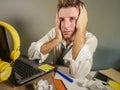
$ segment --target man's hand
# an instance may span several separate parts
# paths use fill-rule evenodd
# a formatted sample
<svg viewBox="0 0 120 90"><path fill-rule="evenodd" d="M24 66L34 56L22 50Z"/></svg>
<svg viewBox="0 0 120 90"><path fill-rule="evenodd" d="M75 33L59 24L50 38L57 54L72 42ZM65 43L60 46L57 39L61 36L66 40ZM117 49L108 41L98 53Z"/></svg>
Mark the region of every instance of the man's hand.
<svg viewBox="0 0 120 90"><path fill-rule="evenodd" d="M80 14L78 18L76 27L77 29L74 42L73 43L72 54L74 61L78 55L80 51L83 47L85 43L86 39L86 28L88 20L87 13L86 9L85 9L84 5L80 5Z"/></svg>
<svg viewBox="0 0 120 90"><path fill-rule="evenodd" d="M83 30L81 29L86 28L88 20L87 12L84 5L80 5L80 13L77 21L77 25L76 26L77 30Z"/></svg>
<svg viewBox="0 0 120 90"><path fill-rule="evenodd" d="M58 17L58 14L56 14L56 28L55 26L56 34L55 39L59 40L61 43L62 39L62 34L60 28L60 21Z"/></svg>
<svg viewBox="0 0 120 90"><path fill-rule="evenodd" d="M57 46L62 40L62 35L60 29L60 22L58 18L58 14L56 14L56 27L55 28L56 34L55 38L47 42L42 45L40 51L42 54L46 54L50 52L52 50L54 50L52 49L56 47L54 46Z"/></svg>

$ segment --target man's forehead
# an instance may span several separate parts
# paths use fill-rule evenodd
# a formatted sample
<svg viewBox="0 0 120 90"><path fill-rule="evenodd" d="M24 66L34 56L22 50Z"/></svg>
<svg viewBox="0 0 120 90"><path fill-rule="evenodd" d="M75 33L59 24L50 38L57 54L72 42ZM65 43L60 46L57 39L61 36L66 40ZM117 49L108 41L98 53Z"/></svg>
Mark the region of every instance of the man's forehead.
<svg viewBox="0 0 120 90"><path fill-rule="evenodd" d="M63 18L68 17L77 17L79 13L79 9L75 7L70 7L66 8L61 8L59 12L59 17Z"/></svg>

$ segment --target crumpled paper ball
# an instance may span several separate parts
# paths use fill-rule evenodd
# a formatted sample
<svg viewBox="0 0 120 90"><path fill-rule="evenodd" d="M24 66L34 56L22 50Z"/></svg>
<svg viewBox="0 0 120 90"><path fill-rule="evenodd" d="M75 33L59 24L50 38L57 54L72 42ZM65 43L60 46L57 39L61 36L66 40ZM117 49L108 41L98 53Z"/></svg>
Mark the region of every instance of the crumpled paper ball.
<svg viewBox="0 0 120 90"><path fill-rule="evenodd" d="M48 81L46 80L41 80L43 79L40 80L37 82L33 84L35 90L53 90L53 86L48 84Z"/></svg>

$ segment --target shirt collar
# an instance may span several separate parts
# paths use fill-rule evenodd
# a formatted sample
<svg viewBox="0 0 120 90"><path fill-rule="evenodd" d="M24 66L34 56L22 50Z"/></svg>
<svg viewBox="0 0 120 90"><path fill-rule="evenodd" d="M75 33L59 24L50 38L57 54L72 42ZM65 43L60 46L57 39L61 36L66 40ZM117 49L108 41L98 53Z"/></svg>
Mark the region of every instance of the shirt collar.
<svg viewBox="0 0 120 90"><path fill-rule="evenodd" d="M66 40L62 40L62 42L61 42L66 49ZM70 44L69 45L67 48L71 47L73 44L73 42Z"/></svg>

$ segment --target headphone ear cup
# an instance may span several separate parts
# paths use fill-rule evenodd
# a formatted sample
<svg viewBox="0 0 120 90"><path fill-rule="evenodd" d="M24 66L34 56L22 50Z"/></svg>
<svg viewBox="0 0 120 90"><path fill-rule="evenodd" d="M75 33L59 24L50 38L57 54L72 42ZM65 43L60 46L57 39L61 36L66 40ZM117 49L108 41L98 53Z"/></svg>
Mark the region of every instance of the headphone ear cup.
<svg viewBox="0 0 120 90"><path fill-rule="evenodd" d="M12 68L10 64L6 62L2 61L0 61L0 82L7 80L10 76L12 72Z"/></svg>
<svg viewBox="0 0 120 90"><path fill-rule="evenodd" d="M2 21L0 21L0 25L6 28L5 30L8 30L12 37L14 44L13 50L12 51L10 57L12 60L16 60L20 55L20 39L18 34L14 27L7 23Z"/></svg>
<svg viewBox="0 0 120 90"><path fill-rule="evenodd" d="M20 55L20 51L19 50L15 51L17 50L13 50L11 53L10 58L13 60L17 60L15 59L19 58Z"/></svg>

